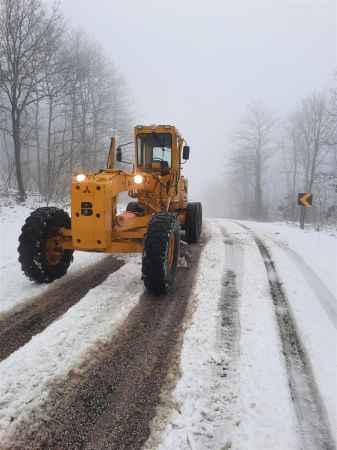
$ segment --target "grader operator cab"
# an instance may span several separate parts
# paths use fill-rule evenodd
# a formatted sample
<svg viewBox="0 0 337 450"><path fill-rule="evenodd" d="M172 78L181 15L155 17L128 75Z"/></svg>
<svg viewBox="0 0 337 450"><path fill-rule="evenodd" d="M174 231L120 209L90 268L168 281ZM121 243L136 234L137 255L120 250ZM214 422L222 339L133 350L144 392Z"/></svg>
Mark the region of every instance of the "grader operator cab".
<svg viewBox="0 0 337 450"><path fill-rule="evenodd" d="M115 161L123 162L123 146L116 147L116 139L112 138L107 164L107 168L93 173L82 173L73 176L71 192L71 219L65 211L55 207L45 207L35 210L26 220L19 239L19 261L26 276L37 283L49 283L65 274L73 258L74 250L109 253L119 253L138 252L142 253L142 275L146 289L155 294L163 294L168 292L174 282L180 248L181 238L189 244L198 242L202 225L202 208L200 203L188 203L187 181L182 174L182 164L189 159L189 148L176 128L168 125L154 125L152 126L136 126L134 132L135 157L132 171L128 172L115 167ZM118 194L125 191L133 199L122 213L118 214L117 209Z"/></svg>

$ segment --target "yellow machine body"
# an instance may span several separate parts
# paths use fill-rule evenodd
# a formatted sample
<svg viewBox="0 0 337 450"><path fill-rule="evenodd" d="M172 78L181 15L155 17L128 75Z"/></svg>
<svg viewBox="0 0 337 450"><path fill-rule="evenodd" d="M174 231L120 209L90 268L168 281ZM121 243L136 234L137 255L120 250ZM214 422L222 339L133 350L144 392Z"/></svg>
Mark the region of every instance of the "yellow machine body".
<svg viewBox="0 0 337 450"><path fill-rule="evenodd" d="M133 170L128 172L114 168L116 154L115 139L112 139L107 168L94 173L74 175L72 179L71 198L71 230L63 230L64 240L63 247L78 250L112 253L135 252L143 252L143 240L149 221L154 213L162 211L176 212L182 226L186 219L187 193L187 182L182 175L182 154L185 141L174 126L166 125L154 125L152 126L136 126L134 133L134 159ZM141 214L118 213L117 209L118 195L122 192L127 192L130 197L135 198L142 209ZM170 143L170 151L165 151L167 162L154 157L154 146L150 152L146 150L148 142L155 142L163 140ZM156 150L160 154L160 144Z"/></svg>

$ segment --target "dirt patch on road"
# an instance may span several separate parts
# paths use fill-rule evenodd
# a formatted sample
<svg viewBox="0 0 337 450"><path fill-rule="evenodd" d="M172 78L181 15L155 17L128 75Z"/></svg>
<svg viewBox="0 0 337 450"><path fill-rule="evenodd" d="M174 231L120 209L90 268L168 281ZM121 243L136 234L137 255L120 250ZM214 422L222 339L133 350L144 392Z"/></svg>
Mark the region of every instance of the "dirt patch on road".
<svg viewBox="0 0 337 450"><path fill-rule="evenodd" d="M223 278L223 289L219 304L219 309L221 314L220 323L220 329L221 335L220 339L228 355L238 354L238 351L240 330L239 309L238 301L239 297L239 294L236 287L236 274L231 270L227 270Z"/></svg>
<svg viewBox="0 0 337 450"><path fill-rule="evenodd" d="M25 307L8 315L0 321L0 361L6 358L13 352L25 344L35 335L41 332L51 324L55 320L62 316L67 310L85 296L89 290L102 283L111 273L116 271L124 264L123 260L109 256L96 264L82 270L75 275L67 277L55 287L51 286L47 291L31 300Z"/></svg>
<svg viewBox="0 0 337 450"><path fill-rule="evenodd" d="M177 361L180 353L186 309L189 303L201 250L201 245L193 245L192 266L188 269L179 269L174 292L166 297L152 297L144 293L115 338L111 342L102 344L89 354L84 365L68 375L67 380L61 380L50 387L48 399L43 411L37 411L35 415L22 422L8 449L59 449L102 449L135 450L141 448L149 436L151 421L156 414L156 408L160 402L161 389L167 382L168 373L172 377L172 366L176 366L174 376L178 375Z"/></svg>

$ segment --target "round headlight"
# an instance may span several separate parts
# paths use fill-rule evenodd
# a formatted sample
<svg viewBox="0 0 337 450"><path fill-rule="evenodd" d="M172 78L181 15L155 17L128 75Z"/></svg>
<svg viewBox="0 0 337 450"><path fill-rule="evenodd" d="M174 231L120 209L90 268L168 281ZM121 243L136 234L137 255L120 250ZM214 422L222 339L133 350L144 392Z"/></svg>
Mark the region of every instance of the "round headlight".
<svg viewBox="0 0 337 450"><path fill-rule="evenodd" d="M134 183L136 184L140 184L142 183L144 179L142 175L135 175L134 178Z"/></svg>
<svg viewBox="0 0 337 450"><path fill-rule="evenodd" d="M76 175L76 181L78 182L82 182L86 179L86 175L84 174L80 174Z"/></svg>

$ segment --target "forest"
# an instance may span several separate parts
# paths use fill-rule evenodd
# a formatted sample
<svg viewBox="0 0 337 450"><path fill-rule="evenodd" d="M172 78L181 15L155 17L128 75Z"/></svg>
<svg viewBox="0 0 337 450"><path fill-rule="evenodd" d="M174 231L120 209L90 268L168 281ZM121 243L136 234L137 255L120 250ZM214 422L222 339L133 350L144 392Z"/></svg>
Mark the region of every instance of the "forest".
<svg viewBox="0 0 337 450"><path fill-rule="evenodd" d="M296 221L300 215L297 201L298 193L313 193L313 208L306 210L307 219L318 226L322 224L337 223L336 199L337 195L337 88L332 88L326 92L314 92L298 102L298 106L285 117L280 117L267 106L267 102L254 101L247 105L247 108L231 137L230 151L226 157L226 174L227 188L231 195L228 207L233 217L260 220L283 220ZM237 186L234 195L231 186Z"/></svg>
<svg viewBox="0 0 337 450"><path fill-rule="evenodd" d="M131 130L131 106L129 90L122 76L97 42L83 31L72 30L67 24L58 7L47 8L40 0L0 0L0 136L1 190L5 192L11 189L17 190L18 201L24 201L28 192L39 194L46 204L62 199L68 195L70 175L77 170L96 169L105 165L107 147L110 136L117 135L123 140Z"/></svg>

